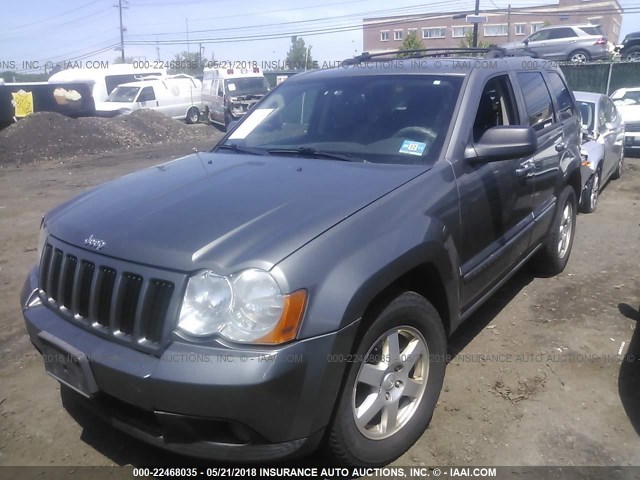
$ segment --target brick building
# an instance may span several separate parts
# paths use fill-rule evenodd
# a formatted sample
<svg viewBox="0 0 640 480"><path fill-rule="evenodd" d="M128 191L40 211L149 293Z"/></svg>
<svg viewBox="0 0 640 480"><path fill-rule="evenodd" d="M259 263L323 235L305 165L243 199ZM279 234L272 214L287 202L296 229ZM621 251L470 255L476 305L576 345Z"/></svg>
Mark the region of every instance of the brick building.
<svg viewBox="0 0 640 480"><path fill-rule="evenodd" d="M501 44L521 40L545 25L568 25L589 24L600 25L608 40L614 44L619 42L620 31L622 20L622 9L617 0L559 0L559 4L529 7L513 7L509 10L492 10L480 12L487 17L487 22L479 24L479 40L492 44ZM398 49L410 31L415 31L426 48L444 48L459 47L466 33L473 30L473 25L465 22L465 18L456 19L452 18L462 12L445 12L443 13L415 14L403 16L368 18L363 19L363 51L373 52Z"/></svg>

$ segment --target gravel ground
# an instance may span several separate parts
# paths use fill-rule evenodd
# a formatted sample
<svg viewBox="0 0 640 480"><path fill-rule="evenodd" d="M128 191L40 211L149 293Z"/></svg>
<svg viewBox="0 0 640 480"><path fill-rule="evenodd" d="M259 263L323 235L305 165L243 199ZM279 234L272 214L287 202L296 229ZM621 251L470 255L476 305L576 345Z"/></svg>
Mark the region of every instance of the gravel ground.
<svg viewBox="0 0 640 480"><path fill-rule="evenodd" d="M450 350L454 357L449 365L442 394L429 430L396 465L640 465L640 331L636 327L640 297L640 206L640 159L628 159L622 179L611 183L604 189L596 214L580 215L571 259L564 273L554 278L536 278L528 268L519 273L453 335ZM159 157L189 153L191 145L178 147L145 149L134 152L37 164L0 170L0 383L0 465L191 465L196 461L157 450L112 429L68 403L64 409L58 384L44 373L42 362L26 337L18 302L19 291L34 258L41 213L67 198L101 182L159 162Z"/></svg>
<svg viewBox="0 0 640 480"><path fill-rule="evenodd" d="M143 109L127 115L110 118L86 117L74 119L54 112L38 112L0 131L0 168L8 166L108 152L113 152L151 146L202 141L211 138L212 129L205 124L187 125L182 121L175 120L162 113L153 110Z"/></svg>

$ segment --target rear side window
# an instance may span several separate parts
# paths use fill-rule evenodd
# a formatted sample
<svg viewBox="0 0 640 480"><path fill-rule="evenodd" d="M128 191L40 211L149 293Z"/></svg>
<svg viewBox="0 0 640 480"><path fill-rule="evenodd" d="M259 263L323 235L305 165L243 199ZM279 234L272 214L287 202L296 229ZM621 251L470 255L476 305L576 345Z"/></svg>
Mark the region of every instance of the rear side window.
<svg viewBox="0 0 640 480"><path fill-rule="evenodd" d="M549 40L556 39L576 37L577 36L573 29L565 27L566 28L560 28L549 30L549 34L548 38Z"/></svg>
<svg viewBox="0 0 640 480"><path fill-rule="evenodd" d="M569 118L577 113L576 108L571 93L563 80L559 74L555 72L550 72L548 75L549 86L558 104L559 108L557 113L559 121Z"/></svg>
<svg viewBox="0 0 640 480"><path fill-rule="evenodd" d="M600 26L595 26L591 27L582 27L581 30L582 30L589 35L603 35L603 32Z"/></svg>
<svg viewBox="0 0 640 480"><path fill-rule="evenodd" d="M518 82L523 93L529 124L534 130L539 131L554 123L552 100L548 89L540 72L521 72L517 74Z"/></svg>

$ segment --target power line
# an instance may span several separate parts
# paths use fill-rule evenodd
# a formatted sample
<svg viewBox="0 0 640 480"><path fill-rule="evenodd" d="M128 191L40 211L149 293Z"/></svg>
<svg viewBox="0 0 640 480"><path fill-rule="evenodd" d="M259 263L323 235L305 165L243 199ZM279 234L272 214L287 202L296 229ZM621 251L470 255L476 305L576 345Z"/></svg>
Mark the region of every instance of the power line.
<svg viewBox="0 0 640 480"><path fill-rule="evenodd" d="M93 0L93 1L76 8L63 12L59 13L59 14L31 22L30 23L12 27L10 28L3 28L3 33L9 31L17 30L21 30L27 27L52 20L73 13L77 12L79 10L100 2L102 0Z"/></svg>

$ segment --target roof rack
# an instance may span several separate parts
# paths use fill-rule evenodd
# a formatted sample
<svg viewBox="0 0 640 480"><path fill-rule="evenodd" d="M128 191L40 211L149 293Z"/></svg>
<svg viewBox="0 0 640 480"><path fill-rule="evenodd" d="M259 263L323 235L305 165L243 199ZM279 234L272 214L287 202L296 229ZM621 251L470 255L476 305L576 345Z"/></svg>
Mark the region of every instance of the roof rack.
<svg viewBox="0 0 640 480"><path fill-rule="evenodd" d="M356 65L364 62L373 61L381 61L406 58L407 59L415 58L434 57L476 56L480 54L484 54L484 58L496 58L510 56L522 56L512 54L505 49L497 46L492 46L487 48L428 48L408 50L397 50L373 53L363 52L362 54L349 59L345 59L342 63L343 66ZM538 57L535 53L531 52L527 52L527 56Z"/></svg>

